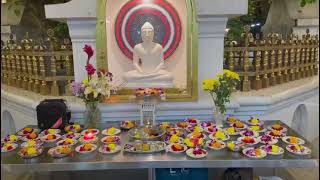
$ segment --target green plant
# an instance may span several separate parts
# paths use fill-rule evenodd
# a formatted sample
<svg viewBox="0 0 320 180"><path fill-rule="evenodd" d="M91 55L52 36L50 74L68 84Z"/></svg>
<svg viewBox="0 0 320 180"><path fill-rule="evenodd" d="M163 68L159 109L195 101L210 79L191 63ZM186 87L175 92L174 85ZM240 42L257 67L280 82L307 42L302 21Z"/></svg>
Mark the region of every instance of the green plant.
<svg viewBox="0 0 320 180"><path fill-rule="evenodd" d="M316 2L316 0L301 0L300 2L300 6L303 7L304 7L308 4L312 4Z"/></svg>

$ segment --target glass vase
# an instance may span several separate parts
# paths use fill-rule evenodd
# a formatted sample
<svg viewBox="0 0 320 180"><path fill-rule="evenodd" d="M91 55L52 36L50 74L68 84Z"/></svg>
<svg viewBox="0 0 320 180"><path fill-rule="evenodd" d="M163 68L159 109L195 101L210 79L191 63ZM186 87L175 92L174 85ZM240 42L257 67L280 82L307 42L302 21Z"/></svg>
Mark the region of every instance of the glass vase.
<svg viewBox="0 0 320 180"><path fill-rule="evenodd" d="M88 128L97 128L97 122L100 122L101 117L101 113L99 108L98 107L99 101L95 101L91 102L86 102L86 106L85 119L85 127Z"/></svg>
<svg viewBox="0 0 320 180"><path fill-rule="evenodd" d="M223 121L224 121L226 117L225 113L222 113L219 107L215 105L214 104L213 110L214 120L216 125L222 127L223 125Z"/></svg>

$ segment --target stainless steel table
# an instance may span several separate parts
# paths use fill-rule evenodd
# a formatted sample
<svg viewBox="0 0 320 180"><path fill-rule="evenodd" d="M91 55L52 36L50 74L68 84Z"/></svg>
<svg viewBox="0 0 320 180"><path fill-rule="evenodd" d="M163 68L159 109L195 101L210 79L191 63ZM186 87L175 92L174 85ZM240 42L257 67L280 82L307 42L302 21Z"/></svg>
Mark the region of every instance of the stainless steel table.
<svg viewBox="0 0 320 180"><path fill-rule="evenodd" d="M188 157L184 154L178 155L164 152L155 154L133 154L122 152L112 155L108 155L102 154L97 151L88 155L81 155L74 151L69 157L59 159L55 159L48 156L47 151L49 147L46 147L44 153L38 157L31 159L26 159L20 158L17 154L18 149L12 152L1 154L1 168L6 171L12 172L23 171L66 171L89 170L125 169L154 168L219 168L242 167L248 167L252 168L263 167L269 168L284 167L300 167L307 168L318 167L319 163L318 159L314 158L313 149L311 155L303 156L297 156L289 153L286 149L284 155L276 156L269 155L263 159L251 159L238 152L231 152L226 149L218 151L210 150L207 157L202 159L193 159ZM129 139L126 132L121 132L121 140L123 146ZM288 135L299 136L299 135L286 125L285 125L288 129ZM276 122L277 121L265 121L265 125L267 126ZM285 143L280 140L277 144L285 148ZM310 142L306 141L306 146L312 148ZM231 138L235 139L239 136ZM256 145L261 147L261 144Z"/></svg>

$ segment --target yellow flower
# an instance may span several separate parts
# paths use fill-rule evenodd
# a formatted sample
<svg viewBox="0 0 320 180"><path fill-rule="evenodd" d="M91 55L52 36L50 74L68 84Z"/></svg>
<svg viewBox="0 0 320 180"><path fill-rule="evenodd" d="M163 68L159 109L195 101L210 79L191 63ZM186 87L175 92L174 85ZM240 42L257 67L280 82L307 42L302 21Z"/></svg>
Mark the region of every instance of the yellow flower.
<svg viewBox="0 0 320 180"><path fill-rule="evenodd" d="M232 71L225 69L224 68L223 73L226 77L235 79L240 80L239 74L236 73Z"/></svg>
<svg viewBox="0 0 320 180"><path fill-rule="evenodd" d="M89 81L86 77L86 79L84 79L82 83L83 83L83 86L89 86Z"/></svg>
<svg viewBox="0 0 320 180"><path fill-rule="evenodd" d="M206 79L208 80L203 80L203 90L208 91L212 91L215 87L219 85L219 80L215 79Z"/></svg>
<svg viewBox="0 0 320 180"><path fill-rule="evenodd" d="M87 88L86 86L84 93L86 96L86 98L89 94L93 93L95 99L98 95L98 93L96 89L90 86L88 86Z"/></svg>

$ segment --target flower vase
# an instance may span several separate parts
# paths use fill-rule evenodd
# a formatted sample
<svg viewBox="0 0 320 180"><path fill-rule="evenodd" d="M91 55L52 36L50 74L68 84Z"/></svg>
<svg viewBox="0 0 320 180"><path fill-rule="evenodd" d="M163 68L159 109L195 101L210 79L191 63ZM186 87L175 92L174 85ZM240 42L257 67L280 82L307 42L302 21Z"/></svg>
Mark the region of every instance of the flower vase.
<svg viewBox="0 0 320 180"><path fill-rule="evenodd" d="M85 121L85 126L88 128L96 128L97 126L97 122L100 122L101 117L101 113L99 108L98 107L99 101L94 101L92 102L86 102L86 106Z"/></svg>
<svg viewBox="0 0 320 180"><path fill-rule="evenodd" d="M213 112L215 124L219 126L223 126L223 121L224 121L226 116L225 115L225 114L221 112L220 108L218 106L214 105Z"/></svg>

